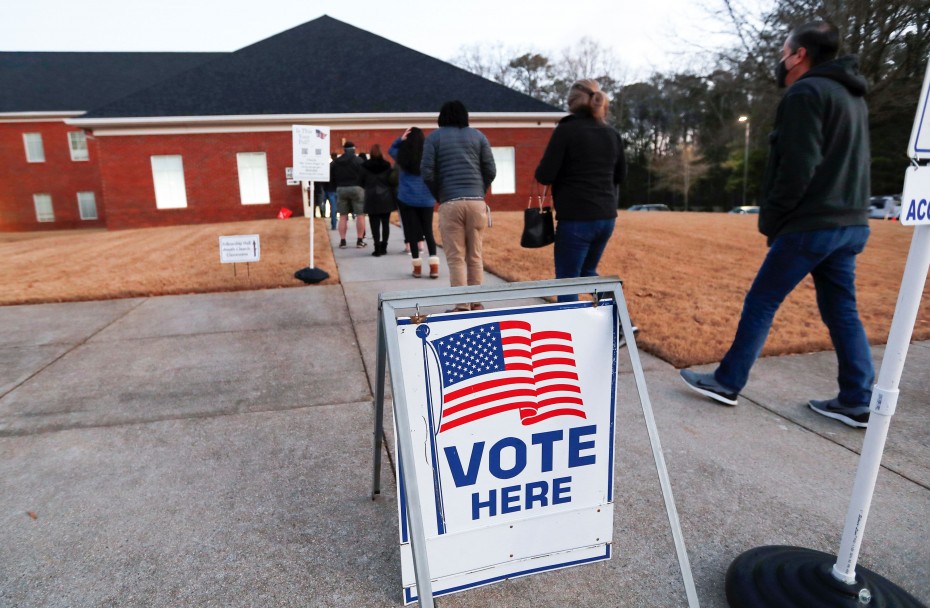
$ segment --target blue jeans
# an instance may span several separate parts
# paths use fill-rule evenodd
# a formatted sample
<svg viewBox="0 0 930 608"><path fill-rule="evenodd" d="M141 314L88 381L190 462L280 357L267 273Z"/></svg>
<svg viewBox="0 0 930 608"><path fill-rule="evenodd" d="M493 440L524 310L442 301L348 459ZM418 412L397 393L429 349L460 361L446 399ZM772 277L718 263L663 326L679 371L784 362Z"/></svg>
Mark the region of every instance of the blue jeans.
<svg viewBox="0 0 930 608"><path fill-rule="evenodd" d="M554 256L555 274L557 279L597 276L597 266L614 229L616 219L605 219L601 220L562 220L557 223L554 246ZM561 302L578 301L578 295L564 295L557 298Z"/></svg>
<svg viewBox="0 0 930 608"><path fill-rule="evenodd" d="M849 406L868 405L871 398L874 370L869 344L857 311L855 291L855 258L863 250L869 236L869 229L866 225L783 234L775 239L746 297L734 341L715 373L716 381L734 393L740 391L747 382L750 369L761 352L776 312L787 295L810 273L813 277L820 316L829 330L838 361L839 402Z"/></svg>
<svg viewBox="0 0 930 608"><path fill-rule="evenodd" d="M331 222L331 229L336 229L337 223L337 193L334 191L325 191L326 198L329 202L329 210Z"/></svg>

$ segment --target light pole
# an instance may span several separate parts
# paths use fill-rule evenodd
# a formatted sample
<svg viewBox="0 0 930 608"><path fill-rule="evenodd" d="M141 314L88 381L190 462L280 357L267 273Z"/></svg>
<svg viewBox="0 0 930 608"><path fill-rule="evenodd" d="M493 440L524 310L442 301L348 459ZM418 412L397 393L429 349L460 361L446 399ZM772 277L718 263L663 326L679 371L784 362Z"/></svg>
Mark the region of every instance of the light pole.
<svg viewBox="0 0 930 608"><path fill-rule="evenodd" d="M744 171L743 182L742 205L745 206L747 201L747 194L748 160L750 129L750 119L748 115L743 115L738 118L738 122L745 123L745 135L744 158Z"/></svg>

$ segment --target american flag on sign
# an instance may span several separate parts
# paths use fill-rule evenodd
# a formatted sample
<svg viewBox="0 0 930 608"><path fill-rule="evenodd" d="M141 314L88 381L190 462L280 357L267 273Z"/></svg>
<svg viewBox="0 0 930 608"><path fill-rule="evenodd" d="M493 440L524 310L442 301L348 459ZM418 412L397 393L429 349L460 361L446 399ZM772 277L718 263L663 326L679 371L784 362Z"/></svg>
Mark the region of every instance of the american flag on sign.
<svg viewBox="0 0 930 608"><path fill-rule="evenodd" d="M441 415L438 425L440 433L474 421L504 412L519 411L521 424L528 425L562 415L585 418L571 335L563 331L533 331L530 323L523 321L501 321L477 326L430 341L438 356L443 390Z"/></svg>
<svg viewBox="0 0 930 608"><path fill-rule="evenodd" d="M318 138L321 139L326 139L327 135L325 132L319 129L315 129L315 133Z"/></svg>

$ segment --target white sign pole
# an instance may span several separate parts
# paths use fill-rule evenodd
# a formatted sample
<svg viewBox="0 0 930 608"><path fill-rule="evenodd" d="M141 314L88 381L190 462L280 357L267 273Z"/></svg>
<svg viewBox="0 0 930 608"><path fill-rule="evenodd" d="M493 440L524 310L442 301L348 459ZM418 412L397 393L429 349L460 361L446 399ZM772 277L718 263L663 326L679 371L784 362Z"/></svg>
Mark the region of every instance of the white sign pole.
<svg viewBox="0 0 930 608"><path fill-rule="evenodd" d="M301 185L304 208L310 210L308 216L310 221L309 232L309 268L315 268L314 255L315 229L315 213L314 190L314 182L301 181Z"/></svg>
<svg viewBox="0 0 930 608"><path fill-rule="evenodd" d="M930 266L930 219L922 209L930 198L930 167L917 165L930 154L930 113L927 106L930 95L930 65L928 63L907 153L914 163L906 175L901 217L902 223L916 226L905 267L895 311L877 383L874 388L870 405L871 413L838 554L832 573L835 578L850 585L856 582L856 567L863 534L871 503L891 419L895 411L899 393L898 387Z"/></svg>
<svg viewBox="0 0 930 608"><path fill-rule="evenodd" d="M863 534L880 466L881 459L891 419L895 411L899 392L898 387L919 307L930 264L930 226L922 225L915 228L888 340L877 383L874 389L870 406L871 414L862 450L837 561L833 568L833 576L849 585L856 582L856 566Z"/></svg>

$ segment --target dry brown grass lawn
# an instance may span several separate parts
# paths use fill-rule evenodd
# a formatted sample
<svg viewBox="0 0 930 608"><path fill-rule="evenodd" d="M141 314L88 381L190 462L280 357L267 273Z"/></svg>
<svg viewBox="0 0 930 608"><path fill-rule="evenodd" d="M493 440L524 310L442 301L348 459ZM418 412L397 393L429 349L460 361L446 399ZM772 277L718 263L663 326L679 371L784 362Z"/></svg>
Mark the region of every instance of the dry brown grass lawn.
<svg viewBox="0 0 930 608"><path fill-rule="evenodd" d="M292 274L309 263L309 224L303 219L293 219L154 228L115 231L91 230L26 233L0 233L0 305L104 299L157 295L229 291L304 286ZM261 261L247 265L220 264L218 236L260 234ZM315 265L331 275L323 284L339 283L325 222L318 219L316 224Z"/></svg>
<svg viewBox="0 0 930 608"><path fill-rule="evenodd" d="M624 282L624 291L633 321L640 329L636 344L679 367L719 361L733 338L745 295L766 253L765 239L756 230L756 216L690 213L620 212L615 233L599 266L599 275L618 275ZM871 342L877 344L886 342L913 230L894 222L873 221L870 242L858 261L857 290L860 312ZM489 271L511 281L553 278L552 246L537 251L519 248L522 213L494 213L494 227L485 232L485 265ZM818 315L812 279L808 277L786 300L777 315L763 355L810 352L832 348L828 333ZM930 293L926 288L913 338L930 339Z"/></svg>
<svg viewBox="0 0 930 608"><path fill-rule="evenodd" d="M118 231L82 231L0 234L0 304L34 303L303 286L292 274L308 263L308 223L302 219L273 220ZM743 299L766 252L764 238L756 232L756 217L718 214L621 212L614 236L599 267L600 274L621 276L632 317L641 330L636 342L648 351L680 367L720 360L734 334ZM912 232L897 222L872 222L872 239L860 259L857 284L861 315L872 343L886 342ZM518 247L523 213L499 212L494 214L494 227L485 232L485 263L488 270L510 281L552 279L552 247L532 251ZM832 348L817 311L812 281L808 278L788 299L779 312L764 352L768 355L807 352ZM250 267L219 263L218 236L255 233L261 236L262 258ZM331 274L325 285L339 282L324 220L317 220L316 265ZM930 339L930 307L922 306L914 334L915 339ZM930 298L925 290L924 305Z"/></svg>

